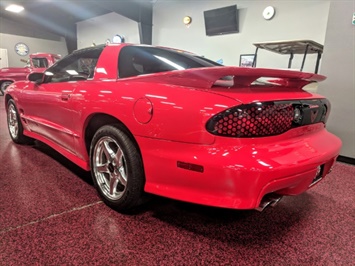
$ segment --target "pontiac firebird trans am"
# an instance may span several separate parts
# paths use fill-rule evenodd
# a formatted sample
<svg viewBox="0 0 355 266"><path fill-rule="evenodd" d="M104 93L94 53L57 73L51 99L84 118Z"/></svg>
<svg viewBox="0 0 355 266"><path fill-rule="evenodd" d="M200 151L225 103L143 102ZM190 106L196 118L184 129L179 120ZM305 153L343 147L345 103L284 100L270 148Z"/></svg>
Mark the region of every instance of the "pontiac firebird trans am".
<svg viewBox="0 0 355 266"><path fill-rule="evenodd" d="M222 66L208 59L174 49L130 44L114 44L77 50L59 61L42 73L31 73L26 81L19 81L9 86L5 95L8 128L13 142L21 144L29 143L35 139L45 143L85 170L91 171L94 184L105 203L116 210L124 212L142 203L145 192L194 203L236 209L262 209L269 204L273 205L284 195L295 195L304 192L326 176L331 170L341 147L340 140L326 130L325 126L330 110L330 102L320 95L306 91L305 87L325 79L322 75L296 71L259 68L247 68Z"/></svg>

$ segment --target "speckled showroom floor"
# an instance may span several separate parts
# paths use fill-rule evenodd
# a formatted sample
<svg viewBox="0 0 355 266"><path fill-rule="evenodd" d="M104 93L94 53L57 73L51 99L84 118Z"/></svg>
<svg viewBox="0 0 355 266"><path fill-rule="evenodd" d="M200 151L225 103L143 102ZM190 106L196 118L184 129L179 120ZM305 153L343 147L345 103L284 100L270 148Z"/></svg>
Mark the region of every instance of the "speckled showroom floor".
<svg viewBox="0 0 355 266"><path fill-rule="evenodd" d="M261 213L254 211L240 211L210 208L156 197L141 210L134 215L123 215L112 210L103 204L97 195L89 175L43 144L37 143L33 146L20 146L12 143L7 131L4 98L0 96L0 265L355 265L355 166L338 163L331 174L321 183L309 191L297 197L286 197L274 208L270 208Z"/></svg>

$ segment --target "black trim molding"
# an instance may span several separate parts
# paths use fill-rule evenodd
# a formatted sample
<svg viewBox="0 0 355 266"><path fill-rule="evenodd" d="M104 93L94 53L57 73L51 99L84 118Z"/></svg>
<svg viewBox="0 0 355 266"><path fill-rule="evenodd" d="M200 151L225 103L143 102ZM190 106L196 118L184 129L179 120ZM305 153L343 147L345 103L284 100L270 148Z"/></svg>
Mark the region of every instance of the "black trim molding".
<svg viewBox="0 0 355 266"><path fill-rule="evenodd" d="M349 164L355 165L355 158L348 157L339 155L337 159L337 161Z"/></svg>

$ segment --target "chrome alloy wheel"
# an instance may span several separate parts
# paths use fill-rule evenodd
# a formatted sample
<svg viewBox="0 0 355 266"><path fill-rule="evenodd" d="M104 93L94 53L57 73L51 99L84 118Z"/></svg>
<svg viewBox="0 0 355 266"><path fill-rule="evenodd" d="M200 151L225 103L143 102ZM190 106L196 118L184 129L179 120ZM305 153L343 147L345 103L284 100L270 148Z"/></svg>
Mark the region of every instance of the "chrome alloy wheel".
<svg viewBox="0 0 355 266"><path fill-rule="evenodd" d="M13 104L9 104L8 109L8 127L12 138L14 139L18 138L19 126L19 122L17 116L17 112L15 107Z"/></svg>
<svg viewBox="0 0 355 266"><path fill-rule="evenodd" d="M126 189L127 183L127 170L125 158L122 150L116 141L112 138L108 136L105 136L98 140L95 146L93 153L93 171L99 187L102 192L108 199L112 200L116 200L120 199L123 195Z"/></svg>

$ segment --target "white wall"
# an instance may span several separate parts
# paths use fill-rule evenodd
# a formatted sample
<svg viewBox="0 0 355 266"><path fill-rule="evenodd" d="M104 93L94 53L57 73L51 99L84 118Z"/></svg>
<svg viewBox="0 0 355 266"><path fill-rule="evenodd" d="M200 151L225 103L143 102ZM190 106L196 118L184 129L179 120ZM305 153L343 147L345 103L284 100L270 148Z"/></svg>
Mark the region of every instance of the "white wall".
<svg viewBox="0 0 355 266"><path fill-rule="evenodd" d="M8 67L8 54L7 49L4 49L0 48L0 68L3 68Z"/></svg>
<svg viewBox="0 0 355 266"><path fill-rule="evenodd" d="M116 13L110 13L83 21L77 23L77 43L78 49L91 46L94 42L96 45L105 43L107 38L112 41L112 37L117 34L125 36L125 42L132 43L140 43L139 36L138 24L134 21L127 18Z"/></svg>
<svg viewBox="0 0 355 266"><path fill-rule="evenodd" d="M353 158L355 158L355 25L351 25L352 15L355 10L355 0L333 0L331 3L328 23L326 35L322 69L322 73L328 77L326 81L321 82L319 92L327 97L331 101L332 105L331 115L327 124L327 128L341 138L343 142L343 146L341 151L341 155Z"/></svg>
<svg viewBox="0 0 355 266"><path fill-rule="evenodd" d="M28 60L29 56L21 56L16 53L14 48L17 43L22 42L26 44L30 49L29 53L35 53L40 52L60 54L63 56L67 55L68 52L65 40L63 37L60 41L49 40L45 39L41 39L23 36L8 34L0 33L0 48L7 49L8 53L8 59L10 67L22 67L26 64L20 61L24 59Z"/></svg>
<svg viewBox="0 0 355 266"><path fill-rule="evenodd" d="M268 41L298 39L310 39L323 44L324 42L330 1L325 0L299 1L294 0L284 1L258 1L254 0L214 1L177 1L159 0L153 7L153 45L170 46L190 51L207 57L214 60L223 59L225 65L239 65L239 54L255 53L255 48L251 43ZM205 33L203 11L226 6L237 4L239 13L239 33L227 35L208 37ZM287 67L288 57L261 51L258 58L258 67ZM263 9L269 5L275 6L276 14L272 20L266 21L262 16ZM306 61L305 71L314 71L315 58ZM192 24L188 29L181 20L187 15L192 17ZM300 68L300 59L295 58L293 67Z"/></svg>
<svg viewBox="0 0 355 266"><path fill-rule="evenodd" d="M57 35L40 30L35 29L19 23L0 17L0 48L7 49L8 57L8 65L11 67L23 67L24 63L20 59L28 59L28 56L19 56L15 51L15 45L20 42L26 43L30 50L30 53L43 52L59 54L65 56L68 52L65 40L64 38Z"/></svg>

